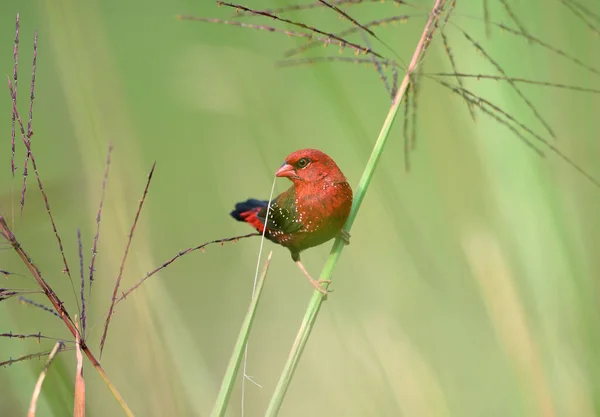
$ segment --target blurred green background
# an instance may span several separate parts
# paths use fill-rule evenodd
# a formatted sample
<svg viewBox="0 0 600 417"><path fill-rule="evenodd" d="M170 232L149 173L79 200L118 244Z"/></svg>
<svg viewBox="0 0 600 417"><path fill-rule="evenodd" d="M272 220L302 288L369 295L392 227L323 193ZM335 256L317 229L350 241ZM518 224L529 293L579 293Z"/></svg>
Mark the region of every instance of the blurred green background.
<svg viewBox="0 0 600 417"><path fill-rule="evenodd" d="M430 80L423 80L418 109L418 140L409 175L404 171L402 121L399 117L334 276L334 292L325 304L282 408L282 416L591 416L600 414L599 305L600 190L550 152L541 159L508 130L481 113L474 124L462 100ZM0 3L0 69L11 75L15 13L21 12L19 109L26 116L34 28L40 31L32 145L74 276L78 286L77 227L83 230L85 262L89 263L108 141L115 145L101 227L96 279L88 306L88 342L97 353L102 326L133 217L153 160L158 164L122 281L123 290L182 249L210 240L251 231L227 215L235 202L251 197L267 198L274 172L288 152L314 146L330 154L356 186L391 101L372 68L341 63L283 69L276 66L284 50L303 43L283 35L175 19L179 13L227 19L233 12L208 1L142 1L6 0ZM137 416L203 416L209 413L250 298L259 238L190 254L152 278L116 309L101 363ZM285 249L266 243L275 253L249 347L248 373L263 387L247 384L244 415L263 415L312 291ZM469 32L511 76L598 88L600 77L534 44L496 29L485 37L482 2L462 0L450 21ZM548 139L595 177L600 179L599 104L598 95L523 84L521 88L556 131L557 139ZM547 42L600 69L599 38L560 1L510 2L525 29ZM24 214L14 219L17 236L74 315L77 308L36 183L31 175ZM375 29L377 34L408 63L433 1L413 0L414 8L378 2L345 9L360 22L402 14L413 15L406 24ZM65 351L50 369L38 407L38 416L71 415L76 354ZM43 360L34 360L0 369L2 416L24 416ZM0 332L33 333L70 338L59 319L12 299L0 304ZM545 129L505 82L467 80L466 85L542 134ZM10 98L7 88L0 102L1 157L0 210L10 218L12 188L21 189L20 174L13 183L10 173ZM87 411L91 417L123 414L100 377L86 361ZM445 28L460 72L496 73L452 24ZM52 348L52 341L1 339L0 360ZM24 274L4 280L2 287L33 288L34 284L12 251L0 249L0 268ZM291 17L333 31L349 26L328 9L289 13ZM451 71L438 36L423 66L426 72ZM302 260L316 276L329 252L329 243L306 253ZM490 1L491 19L514 27L500 1ZM233 393L229 416L240 416L240 384ZM243 4L256 8L283 6L287 3L254 0ZM579 0L582 5L599 15L598 2ZM22 167L25 151L20 143L16 163ZM389 56L391 52L374 40L373 47ZM248 23L275 24L254 16ZM338 52L317 47L316 55ZM277 192L290 185L279 179Z"/></svg>

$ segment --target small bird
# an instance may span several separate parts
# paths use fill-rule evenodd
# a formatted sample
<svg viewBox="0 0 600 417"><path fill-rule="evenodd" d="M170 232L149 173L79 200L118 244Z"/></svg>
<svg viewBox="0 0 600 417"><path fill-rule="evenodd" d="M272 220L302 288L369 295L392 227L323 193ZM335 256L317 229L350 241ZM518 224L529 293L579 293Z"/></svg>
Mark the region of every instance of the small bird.
<svg viewBox="0 0 600 417"><path fill-rule="evenodd" d="M353 195L352 190L345 177L334 161L327 154L315 149L303 149L290 154L275 174L278 177L287 177L292 181L293 185L271 201L267 220L268 201L250 199L236 204L234 209L230 214L235 219L249 224L268 239L289 249L293 260L316 289L326 295L328 291L320 284L331 281L326 280L318 281L312 278L301 262L300 253L306 249L322 244L339 235L344 239L345 244L349 243L349 234L342 229L350 213Z"/></svg>

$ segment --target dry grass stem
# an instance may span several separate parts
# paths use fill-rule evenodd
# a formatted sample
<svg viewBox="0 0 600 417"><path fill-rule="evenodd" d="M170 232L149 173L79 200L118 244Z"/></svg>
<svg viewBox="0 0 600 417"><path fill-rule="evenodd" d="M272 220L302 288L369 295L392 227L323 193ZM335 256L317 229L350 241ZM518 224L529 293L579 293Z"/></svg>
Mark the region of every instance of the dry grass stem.
<svg viewBox="0 0 600 417"><path fill-rule="evenodd" d="M319 1L307 4L295 4L276 8L262 9L261 12L275 14L287 13L297 11L303 11L318 8L324 8L325 6L322 2ZM337 6L346 5L355 5L373 3L384 3L386 0L335 0L330 3ZM387 2L393 3L397 6L403 5L411 7L417 7L402 0L392 0ZM233 17L244 17L251 16L252 13L241 11L237 11Z"/></svg>
<svg viewBox="0 0 600 417"><path fill-rule="evenodd" d="M44 351L31 354L23 355L18 358L14 359L10 358L9 360L0 362L0 367L7 367L17 363L29 360L42 358L50 355L51 350L46 350L48 351ZM61 353L67 351L74 350L74 348L68 347L64 347L58 352Z"/></svg>
<svg viewBox="0 0 600 417"><path fill-rule="evenodd" d="M146 280L178 259L187 254L199 250L204 251L207 246L218 243L222 245L228 242L237 242L238 240L255 236L261 236L261 233L252 233L244 235L210 241L197 246L186 249L179 252L160 266L149 272L140 280L134 285L126 291L116 300L115 304L119 303L132 293L136 289L143 284Z"/></svg>
<svg viewBox="0 0 600 417"><path fill-rule="evenodd" d="M531 110L536 118L539 120L553 138L556 138L554 131L538 111L537 109L514 82L510 81L510 78L496 60L491 57L478 42L477 42L466 32L459 28L460 31L465 37L481 54L487 61L491 63L504 78L523 101Z"/></svg>
<svg viewBox="0 0 600 417"><path fill-rule="evenodd" d="M99 207L96 218L96 232L94 238L92 250L92 254L89 269L89 288L88 293L91 294L91 290L94 278L95 267L95 262L97 254L97 246L99 238L100 231L100 227L103 205L106 192L107 183L109 170L111 159L111 155L113 147L112 143L109 144L102 183L101 199L100 200Z"/></svg>
<svg viewBox="0 0 600 417"><path fill-rule="evenodd" d="M380 19L374 20L361 25L361 27L355 26L334 34L339 37L344 37L360 31L364 28L383 26L390 24L394 24L398 22L405 23L410 17L421 16L419 15L401 15ZM312 38L307 43L298 47L285 51L283 55L288 58L308 50L314 47L322 45L318 42L323 42L323 38Z"/></svg>
<svg viewBox="0 0 600 417"><path fill-rule="evenodd" d="M152 178L156 164L156 162L154 162L149 173L142 197L139 203L129 235L124 254L120 266L114 289L108 314L106 320L103 333L100 344L100 358L103 351L110 322L114 309L115 303L117 299L117 295L127 259L139 217L145 201Z"/></svg>
<svg viewBox="0 0 600 417"><path fill-rule="evenodd" d="M55 316L60 319L61 317L58 313L58 312L42 304L36 302L20 295L19 300L22 304L27 304L39 309L47 312Z"/></svg>
<svg viewBox="0 0 600 417"><path fill-rule="evenodd" d="M15 113L21 131L22 139L27 149L27 153L28 157L31 161L40 191L44 201L46 210L49 216L50 220L58 245L64 266L63 272L68 275L73 293L74 294L79 312L79 302L78 302L73 281L64 251L63 245L51 210L48 198L43 186L37 167L36 161L33 153L31 149L31 142L29 138L27 138L22 120L17 110L13 105L13 110ZM9 78L8 80L8 85L12 96L13 93L13 87Z"/></svg>
<svg viewBox="0 0 600 417"><path fill-rule="evenodd" d="M77 230L78 252L80 263L80 289L81 311L81 319L80 317L82 338L85 340L86 326L86 309L85 290L84 267L83 247L82 243L81 232L79 228Z"/></svg>
<svg viewBox="0 0 600 417"><path fill-rule="evenodd" d="M33 392L29 407L27 417L35 417L37 404L43 383L50 365L57 354L63 346L63 343L60 341L55 344L54 348L50 352L47 361L42 371L39 376L35 386Z"/></svg>
<svg viewBox="0 0 600 417"><path fill-rule="evenodd" d="M11 332L7 332L9 333L0 333L0 337L12 338L21 339L21 340L26 339L37 339L39 345L39 342L40 344L42 339L51 340L61 340L61 339L53 337L46 336L41 334L41 332L39 332L35 334L14 334ZM64 340L63 343L65 343Z"/></svg>
<svg viewBox="0 0 600 417"><path fill-rule="evenodd" d="M37 64L37 51L38 33L36 29L34 36L33 55L32 72L30 92L29 118L27 128L27 141L30 143L33 133L32 129L33 111L33 106L35 98L35 83ZM28 146L28 151L27 151L23 169L23 182L21 190L20 210L21 216L23 212L25 201L25 197L27 188L28 166L30 158L30 151Z"/></svg>
<svg viewBox="0 0 600 417"><path fill-rule="evenodd" d="M481 80L485 79L489 80L519 83L564 89L595 94L600 94L600 89L555 83L515 77L507 77L495 75L483 74L475 74L459 73L435 72L433 73L426 73L425 76L466 78L472 78L477 80Z"/></svg>
<svg viewBox="0 0 600 417"><path fill-rule="evenodd" d="M369 34L375 38L375 39L380 40L373 31L366 26L361 25L357 20L353 18L334 4L329 3L323 0L317 0L322 4L328 8L332 9L337 13L343 18L351 22L354 26L363 31Z"/></svg>
<svg viewBox="0 0 600 417"><path fill-rule="evenodd" d="M339 37L332 33L322 31L314 27L306 25L306 24L279 17L277 15L252 9L236 4L219 1L217 3L221 6L229 7L248 12L249 13L270 18L274 20L289 24L333 39L343 43L347 47L354 49L358 53L373 54L379 58L383 58L381 55L368 48L362 46Z"/></svg>

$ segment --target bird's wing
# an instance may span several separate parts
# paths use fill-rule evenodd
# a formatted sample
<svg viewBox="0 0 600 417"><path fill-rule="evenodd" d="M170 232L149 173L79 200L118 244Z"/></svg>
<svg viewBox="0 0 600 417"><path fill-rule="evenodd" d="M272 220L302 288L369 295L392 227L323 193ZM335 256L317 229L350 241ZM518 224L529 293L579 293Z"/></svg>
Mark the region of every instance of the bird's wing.
<svg viewBox="0 0 600 417"><path fill-rule="evenodd" d="M268 219L266 223L267 229L276 230L286 233L286 234L298 232L303 227L302 223L297 220L298 216L295 205L283 205L278 203L279 199L275 199L271 202L270 206ZM267 207L263 207L257 214L258 219L264 224L267 211Z"/></svg>

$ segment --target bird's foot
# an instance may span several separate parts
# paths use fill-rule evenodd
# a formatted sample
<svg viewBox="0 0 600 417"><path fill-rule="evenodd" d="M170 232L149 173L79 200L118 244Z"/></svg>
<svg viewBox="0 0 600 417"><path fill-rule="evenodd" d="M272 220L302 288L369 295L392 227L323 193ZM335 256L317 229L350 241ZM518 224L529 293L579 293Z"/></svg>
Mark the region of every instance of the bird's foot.
<svg viewBox="0 0 600 417"><path fill-rule="evenodd" d="M331 283L331 280L316 280L313 278L311 276L306 270L303 265L301 261L299 259L295 262L301 270L309 281L312 286L322 294L323 294L326 299L328 293L331 292L322 286L322 284L327 284Z"/></svg>
<svg viewBox="0 0 600 417"><path fill-rule="evenodd" d="M345 245L349 245L350 243L350 234L349 232L345 230L341 230L340 233L340 238L343 240Z"/></svg>
<svg viewBox="0 0 600 417"><path fill-rule="evenodd" d="M309 278L309 280L312 286L326 297L330 291L329 291L321 285L323 284L330 284L332 280L315 280L311 278Z"/></svg>

